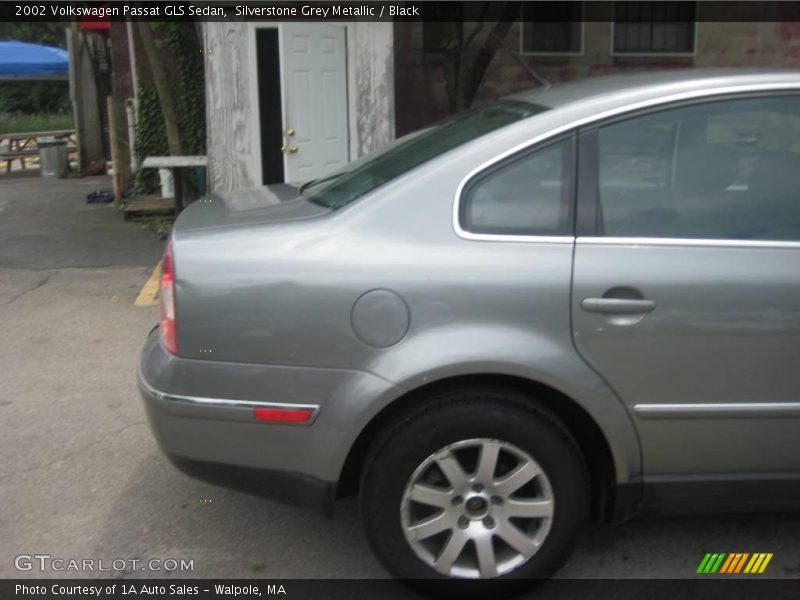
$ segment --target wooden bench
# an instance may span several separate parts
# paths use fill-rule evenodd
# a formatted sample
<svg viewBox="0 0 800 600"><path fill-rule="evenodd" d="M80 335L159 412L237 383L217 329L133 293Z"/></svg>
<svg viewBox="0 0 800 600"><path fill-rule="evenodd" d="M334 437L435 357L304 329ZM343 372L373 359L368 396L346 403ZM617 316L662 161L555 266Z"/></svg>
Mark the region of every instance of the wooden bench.
<svg viewBox="0 0 800 600"><path fill-rule="evenodd" d="M160 196L142 195L134 198L123 210L124 220L129 221L135 218L140 218L158 216L172 216L175 212L175 198L164 198Z"/></svg>
<svg viewBox="0 0 800 600"><path fill-rule="evenodd" d="M199 166L207 167L207 158L204 154L194 156L156 156L146 157L142 164L142 168L167 168L171 169L173 173L175 196L174 200L175 212L176 215L180 213L184 206L183 197L182 180L178 171L183 168L191 168Z"/></svg>
<svg viewBox="0 0 800 600"><path fill-rule="evenodd" d="M11 172L13 160L20 160L21 166L25 169L25 160L39 155L37 144L39 138L53 138L59 140L67 139L68 143L67 149L68 155L78 150L75 138L75 130L55 130L50 131L0 134L0 144L6 142L7 149L0 152L0 161L6 161L6 173Z"/></svg>
<svg viewBox="0 0 800 600"><path fill-rule="evenodd" d="M11 171L12 161L18 159L21 163L22 169L25 169L25 159L28 157L34 157L38 156L38 150L16 150L18 151L0 152L0 160L6 161L6 171L7 173Z"/></svg>
<svg viewBox="0 0 800 600"><path fill-rule="evenodd" d="M13 160L20 160L23 171L26 167L25 160L27 158L39 157L39 153L38 149L32 149L30 150L19 150L7 152L0 152L0 161L6 161L6 173L10 173ZM77 152L77 146L68 146L67 149L68 155Z"/></svg>

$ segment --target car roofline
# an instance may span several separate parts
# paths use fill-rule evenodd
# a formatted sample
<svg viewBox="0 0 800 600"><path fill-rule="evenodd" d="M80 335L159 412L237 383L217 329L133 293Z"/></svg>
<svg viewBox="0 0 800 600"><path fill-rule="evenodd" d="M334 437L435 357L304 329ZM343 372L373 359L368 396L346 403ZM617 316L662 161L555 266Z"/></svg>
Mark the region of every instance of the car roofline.
<svg viewBox="0 0 800 600"><path fill-rule="evenodd" d="M461 180L455 192L452 213L452 225L456 234L463 239L479 241L552 242L558 243L571 242L575 236L547 236L491 234L470 232L462 228L460 222L460 201L464 189L474 177L496 164L516 154L570 132L589 125L628 113L660 106L698 99L749 93L791 91L800 91L800 75L792 82L786 82L731 85L726 87L704 88L686 91L667 96L657 96L631 103L622 104L597 113L577 117L555 126L532 138L514 146L473 168ZM537 118L536 114L528 119Z"/></svg>
<svg viewBox="0 0 800 600"><path fill-rule="evenodd" d="M504 96L502 100L520 101L544 106L550 109L558 109L589 101L607 103L618 102L620 106L636 103L648 98L675 94L684 91L705 91L709 93L721 89L751 84L764 84L800 82L800 70L728 69L671 69L654 72L605 75L556 84L549 87L539 87Z"/></svg>

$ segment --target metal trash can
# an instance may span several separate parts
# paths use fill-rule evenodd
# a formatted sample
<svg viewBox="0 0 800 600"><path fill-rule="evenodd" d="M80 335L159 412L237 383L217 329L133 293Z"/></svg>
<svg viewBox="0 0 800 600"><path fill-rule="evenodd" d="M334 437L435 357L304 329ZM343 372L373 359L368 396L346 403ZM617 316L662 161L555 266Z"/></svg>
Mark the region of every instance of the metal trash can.
<svg viewBox="0 0 800 600"><path fill-rule="evenodd" d="M42 177L51 178L66 178L68 166L68 161L67 140L43 140L38 142L40 171Z"/></svg>

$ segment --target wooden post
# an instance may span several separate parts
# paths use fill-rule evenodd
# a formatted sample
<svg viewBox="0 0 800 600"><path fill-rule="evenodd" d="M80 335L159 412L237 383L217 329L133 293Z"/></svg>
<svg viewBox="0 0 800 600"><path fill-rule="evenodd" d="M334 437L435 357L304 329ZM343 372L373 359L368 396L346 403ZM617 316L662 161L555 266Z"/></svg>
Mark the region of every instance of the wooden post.
<svg viewBox="0 0 800 600"><path fill-rule="evenodd" d="M117 121L115 118L115 111L114 100L112 96L107 96L107 105L111 158L113 173L113 190L116 201L121 201L123 197L122 174L122 170L119 159L120 155L120 142L117 127Z"/></svg>
<svg viewBox="0 0 800 600"><path fill-rule="evenodd" d="M184 182L184 169L177 167L172 168L175 199L175 208L174 213L176 217L183 210L184 204L183 200Z"/></svg>
<svg viewBox="0 0 800 600"><path fill-rule="evenodd" d="M83 127L84 120L82 110L82 87L79 83L81 68L80 45L77 38L79 34L78 22L72 22L66 32L67 49L69 54L69 84L71 105L74 125L77 133L78 143L78 173L88 164L84 142Z"/></svg>

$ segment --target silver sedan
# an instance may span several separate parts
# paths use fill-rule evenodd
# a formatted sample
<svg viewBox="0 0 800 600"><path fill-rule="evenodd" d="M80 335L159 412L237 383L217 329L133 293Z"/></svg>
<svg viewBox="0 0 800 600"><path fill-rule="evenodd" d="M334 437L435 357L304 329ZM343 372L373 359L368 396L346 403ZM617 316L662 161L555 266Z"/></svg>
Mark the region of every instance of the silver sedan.
<svg viewBox="0 0 800 600"><path fill-rule="evenodd" d="M335 497L358 493L371 546L391 573L425 587L437 579L492 579L499 586L551 575L567 559L586 523L650 513L796 508L800 492L800 87L798 72L693 72L599 78L522 93L447 119L318 181L217 194L188 208L176 221L163 263L160 327L151 333L141 356L138 378L153 431L165 453L179 466L202 477L330 513Z"/></svg>

